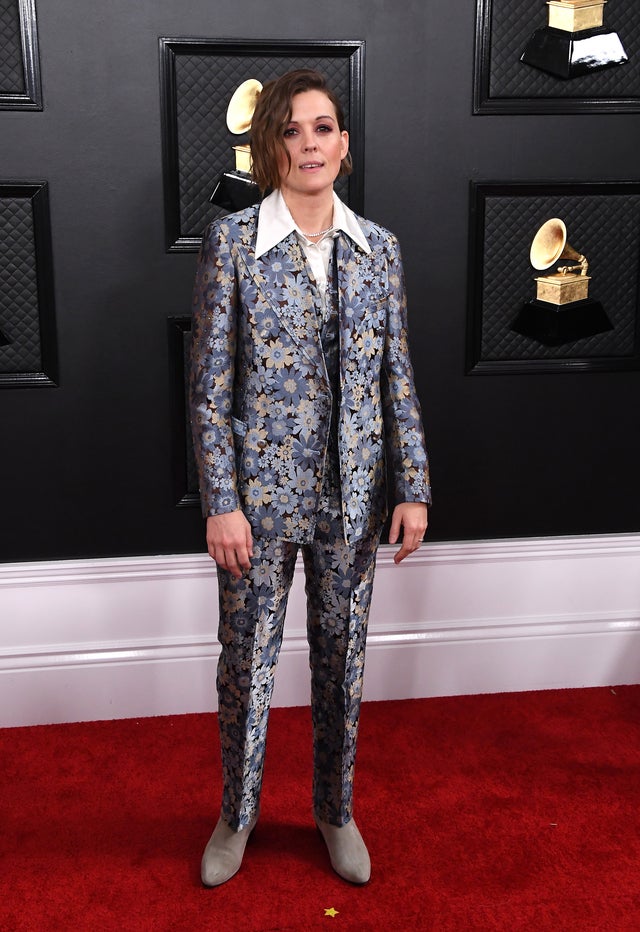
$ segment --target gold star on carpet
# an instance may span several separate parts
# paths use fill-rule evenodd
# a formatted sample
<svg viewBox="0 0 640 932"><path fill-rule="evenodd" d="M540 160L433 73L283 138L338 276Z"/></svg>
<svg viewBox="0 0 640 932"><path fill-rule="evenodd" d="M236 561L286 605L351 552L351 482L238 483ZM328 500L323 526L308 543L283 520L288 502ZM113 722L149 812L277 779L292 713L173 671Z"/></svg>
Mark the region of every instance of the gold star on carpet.
<svg viewBox="0 0 640 932"><path fill-rule="evenodd" d="M328 916L333 918L339 914L339 911L332 907L330 908L325 908L325 916Z"/></svg>

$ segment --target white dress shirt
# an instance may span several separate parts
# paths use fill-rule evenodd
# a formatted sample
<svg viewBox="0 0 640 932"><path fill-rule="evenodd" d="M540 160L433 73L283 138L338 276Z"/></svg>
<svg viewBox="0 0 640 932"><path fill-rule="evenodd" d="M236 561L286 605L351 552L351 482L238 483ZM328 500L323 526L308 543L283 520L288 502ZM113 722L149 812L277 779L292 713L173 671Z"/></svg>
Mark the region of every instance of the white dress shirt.
<svg viewBox="0 0 640 932"><path fill-rule="evenodd" d="M294 230L297 234L302 248L320 292L325 295L329 262L335 236L342 230L367 253L371 253L371 249L353 212L333 193L334 205L332 227L317 243L309 240L295 222L279 189L276 189L262 201L259 212L256 243L256 258L263 255L280 242Z"/></svg>

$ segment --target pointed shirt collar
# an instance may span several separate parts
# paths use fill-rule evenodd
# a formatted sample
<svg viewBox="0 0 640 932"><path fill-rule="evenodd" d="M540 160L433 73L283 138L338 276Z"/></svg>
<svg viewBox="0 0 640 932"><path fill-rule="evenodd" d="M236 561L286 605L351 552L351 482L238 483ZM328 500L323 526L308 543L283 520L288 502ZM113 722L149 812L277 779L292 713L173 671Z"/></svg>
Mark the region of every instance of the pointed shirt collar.
<svg viewBox="0 0 640 932"><path fill-rule="evenodd" d="M292 232L305 236L295 223L279 188L267 196L260 204L257 232L255 257L259 258L284 239ZM334 192L333 230L345 232L365 253L370 253L371 249L357 220L355 215L338 197Z"/></svg>

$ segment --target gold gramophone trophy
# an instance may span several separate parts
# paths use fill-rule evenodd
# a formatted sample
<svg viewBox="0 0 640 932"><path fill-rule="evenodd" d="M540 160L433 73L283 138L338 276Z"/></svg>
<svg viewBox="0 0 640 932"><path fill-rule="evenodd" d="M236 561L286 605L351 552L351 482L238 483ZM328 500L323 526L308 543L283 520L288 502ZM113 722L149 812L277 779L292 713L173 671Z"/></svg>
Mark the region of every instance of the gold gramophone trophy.
<svg viewBox="0 0 640 932"><path fill-rule="evenodd" d="M568 79L597 70L627 63L628 57L616 32L604 27L604 7L607 0L548 0L548 25L536 30L528 41L519 60L527 64L563 79Z"/></svg>
<svg viewBox="0 0 640 932"><path fill-rule="evenodd" d="M535 235L530 248L530 261L532 266L539 270L545 270L561 259L570 259L576 261L577 265L562 265L553 273L536 277L537 287L536 299L558 306L562 306L584 300L588 298L588 286L590 279L588 275L588 262L585 256L577 252L567 241L567 232L565 223L559 218L552 218L544 223Z"/></svg>
<svg viewBox="0 0 640 932"><path fill-rule="evenodd" d="M533 338L546 345L555 346L613 329L601 303L588 297L590 277L588 273L588 262L585 256L575 250L567 241L567 231L565 223L560 218L552 218L544 223L535 234L530 249L530 261L532 266L541 272L550 269L561 260L572 260L574 264L560 266L547 274L536 276L536 299L524 304L512 326L514 331Z"/></svg>
<svg viewBox="0 0 640 932"><path fill-rule="evenodd" d="M210 202L229 211L239 210L252 205L260 200L260 192L251 175L251 155L249 142L245 142L232 147L235 153L235 169L223 173L217 183L210 197ZM255 108L263 86L257 79L248 79L237 88L232 96L227 109L226 118L227 127L232 134L240 136L248 133Z"/></svg>

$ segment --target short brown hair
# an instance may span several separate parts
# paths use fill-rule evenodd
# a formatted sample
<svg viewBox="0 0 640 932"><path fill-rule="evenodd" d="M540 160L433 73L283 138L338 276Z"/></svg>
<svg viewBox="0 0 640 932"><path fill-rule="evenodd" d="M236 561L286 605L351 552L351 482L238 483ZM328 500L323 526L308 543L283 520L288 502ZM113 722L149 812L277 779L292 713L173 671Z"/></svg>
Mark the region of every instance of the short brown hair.
<svg viewBox="0 0 640 932"><path fill-rule="evenodd" d="M250 137L251 141L252 171L254 180L263 193L268 189L277 189L280 185L280 165L283 152L291 167L291 159L285 144L283 133L291 118L293 98L298 94L311 90L318 90L324 93L333 104L340 132L346 129L343 110L339 100L320 72L309 69L297 69L266 83L261 91L252 120ZM352 170L351 156L348 151L341 163L339 175L349 175Z"/></svg>

